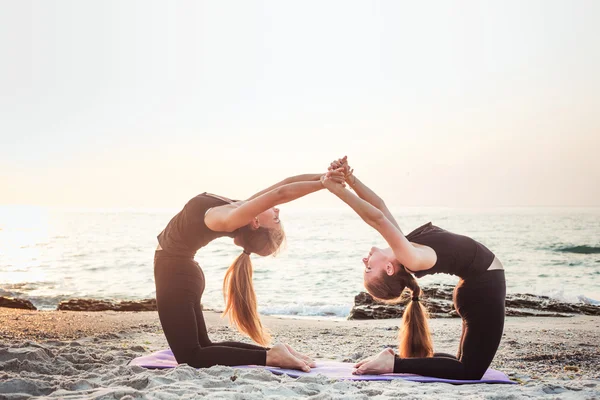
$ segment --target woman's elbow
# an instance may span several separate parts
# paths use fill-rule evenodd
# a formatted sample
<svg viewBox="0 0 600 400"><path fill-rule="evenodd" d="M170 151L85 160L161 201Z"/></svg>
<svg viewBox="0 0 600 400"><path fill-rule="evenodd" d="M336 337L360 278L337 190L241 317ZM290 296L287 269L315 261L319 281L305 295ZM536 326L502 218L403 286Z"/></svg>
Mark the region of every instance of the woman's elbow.
<svg viewBox="0 0 600 400"><path fill-rule="evenodd" d="M288 186L284 185L285 186L281 186L274 190L274 200L275 204L277 204L284 200L290 195L290 191Z"/></svg>
<svg viewBox="0 0 600 400"><path fill-rule="evenodd" d="M369 220L370 224L376 228L382 228L386 222L386 218L384 214L379 210L373 210L369 215Z"/></svg>
<svg viewBox="0 0 600 400"><path fill-rule="evenodd" d="M384 200L379 197L377 197L373 202L373 206L380 210L384 210L385 207L386 209L386 205L384 201Z"/></svg>

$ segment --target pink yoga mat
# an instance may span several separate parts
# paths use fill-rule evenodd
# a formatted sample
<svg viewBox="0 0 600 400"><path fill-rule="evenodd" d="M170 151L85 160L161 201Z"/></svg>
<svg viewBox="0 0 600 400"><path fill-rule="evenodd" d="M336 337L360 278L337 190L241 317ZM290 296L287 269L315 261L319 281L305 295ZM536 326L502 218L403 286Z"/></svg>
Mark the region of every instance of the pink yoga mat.
<svg viewBox="0 0 600 400"><path fill-rule="evenodd" d="M275 374L285 374L291 377L314 376L321 374L334 379L340 380L385 381L397 379L401 379L418 382L439 382L455 384L501 383L508 384L515 384L504 373L489 368L481 380L459 380L445 379L409 374L360 375L352 375L353 364L326 360L316 360L317 366L307 373L301 371L284 369L274 367L254 366L237 366L233 368L255 369L257 368L266 369ZM135 358L129 364L148 368L173 368L178 365L171 351L169 350L162 350L149 355Z"/></svg>

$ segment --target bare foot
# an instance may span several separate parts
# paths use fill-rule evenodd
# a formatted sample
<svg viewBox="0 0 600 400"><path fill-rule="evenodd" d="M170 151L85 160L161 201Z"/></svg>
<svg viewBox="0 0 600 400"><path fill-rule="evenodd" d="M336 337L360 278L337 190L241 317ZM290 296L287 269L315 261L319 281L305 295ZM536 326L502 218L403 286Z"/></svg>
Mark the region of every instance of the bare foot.
<svg viewBox="0 0 600 400"><path fill-rule="evenodd" d="M354 365L356 369L352 373L357 375L370 374L376 375L388 373L392 373L394 368L395 354L392 348L387 348L375 356L364 360Z"/></svg>
<svg viewBox="0 0 600 400"><path fill-rule="evenodd" d="M267 351L267 355L266 366L273 366L288 369L292 369L301 370L305 372L310 372L310 366L303 360L296 357L287 349L285 345L281 344L277 344Z"/></svg>
<svg viewBox="0 0 600 400"><path fill-rule="evenodd" d="M293 349L290 345L286 344L284 344L288 351L294 356L304 361L312 368L316 367L316 364L312 358L297 351Z"/></svg>
<svg viewBox="0 0 600 400"><path fill-rule="evenodd" d="M358 362L354 365L354 368L358 368L364 364L374 359L375 356L370 356L372 357L368 357Z"/></svg>

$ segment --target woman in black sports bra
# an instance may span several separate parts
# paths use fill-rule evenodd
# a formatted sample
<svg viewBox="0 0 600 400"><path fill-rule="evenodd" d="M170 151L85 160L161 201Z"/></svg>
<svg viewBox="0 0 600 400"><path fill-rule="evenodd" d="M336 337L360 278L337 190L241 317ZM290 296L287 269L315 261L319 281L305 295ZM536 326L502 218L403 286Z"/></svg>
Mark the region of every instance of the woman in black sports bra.
<svg viewBox="0 0 600 400"><path fill-rule="evenodd" d="M263 330L257 310L255 293L252 284L252 266L250 258L252 253L264 256L270 255L277 251L284 239L284 232L279 220L279 211L275 206L294 200L323 188L320 175L310 174L288 178L256 194L245 201L235 201L205 192L189 200L182 210L172 218L166 227L158 236L159 245L155 253L154 266L157 306L162 327L169 345L178 363L186 363L194 367L209 367L213 365L267 365L308 371L314 364L310 358L295 351L289 346L281 344L268 348L237 342L226 342L214 343L209 339L201 307L201 299L205 286L205 279L202 269L194 260L196 252L216 238L227 236L232 238L234 243L243 249L226 272L223 289L226 298L225 313L237 328L263 346L269 344L270 336ZM329 178L340 183L344 181L343 173L327 172Z"/></svg>
<svg viewBox="0 0 600 400"><path fill-rule="evenodd" d="M391 247L386 249L373 248L363 260L365 268L364 283L369 293L379 300L398 302L405 288L410 292L411 300L404 311L402 328L399 333L399 357L389 348L374 357L356 363L355 374L411 373L449 379L469 380L481 378L491 363L500 343L504 326L506 285L502 264L484 245L468 237L452 233L429 223L422 226L405 236L382 199L356 178L344 158L332 162L330 170L344 173L348 185L355 191L356 195L334 180L324 177L323 185L350 206L367 223L378 231ZM463 330L457 356L433 352L426 311L419 301L421 290L415 278L437 273L455 274L461 278L454 291L454 305L463 321Z"/></svg>

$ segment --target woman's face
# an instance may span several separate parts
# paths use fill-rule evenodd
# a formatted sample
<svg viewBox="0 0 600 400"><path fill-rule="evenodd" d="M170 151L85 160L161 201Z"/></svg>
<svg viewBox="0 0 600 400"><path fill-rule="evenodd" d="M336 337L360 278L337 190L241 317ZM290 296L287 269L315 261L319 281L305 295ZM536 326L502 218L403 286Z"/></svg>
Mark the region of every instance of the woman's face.
<svg viewBox="0 0 600 400"><path fill-rule="evenodd" d="M364 278L365 282L375 277L379 277L383 272L389 274L393 273L393 267L392 262L395 258L391 249L381 249L377 247L372 247L367 257L362 260L365 267L364 274Z"/></svg>
<svg viewBox="0 0 600 400"><path fill-rule="evenodd" d="M274 207L265 211L257 216L258 220L258 225L265 228L271 229L276 228L280 224L279 215L279 208Z"/></svg>

